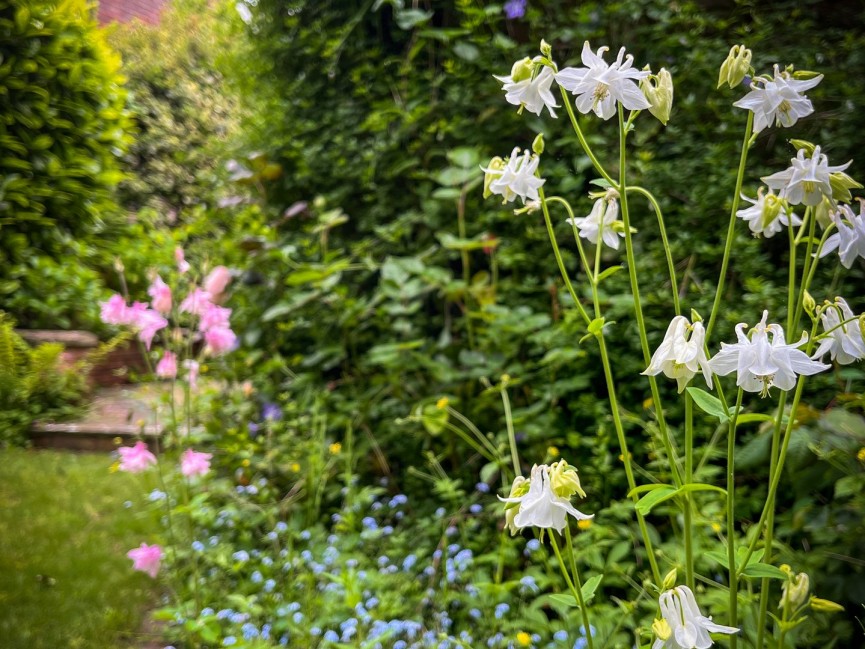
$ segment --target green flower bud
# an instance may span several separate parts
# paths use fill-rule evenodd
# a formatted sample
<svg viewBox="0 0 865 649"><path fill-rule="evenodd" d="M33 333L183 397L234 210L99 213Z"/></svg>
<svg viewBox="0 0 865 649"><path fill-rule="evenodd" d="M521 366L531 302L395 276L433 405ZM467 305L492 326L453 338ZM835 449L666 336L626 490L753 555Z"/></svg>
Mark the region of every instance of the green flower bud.
<svg viewBox="0 0 865 649"><path fill-rule="evenodd" d="M819 225L824 229L830 225L831 221L830 214L836 209L831 200L824 196L819 204L813 208L813 213Z"/></svg>
<svg viewBox="0 0 865 649"><path fill-rule="evenodd" d="M670 74L666 69L661 68L657 75L650 75L640 81L640 86L643 93L651 105L649 109L650 113L658 119L662 124L666 125L669 119L672 106L674 93L672 79Z"/></svg>
<svg viewBox="0 0 865 649"><path fill-rule="evenodd" d="M810 600L810 605L812 610L820 612L835 613L845 611L844 607L832 601L818 598L812 596Z"/></svg>
<svg viewBox="0 0 865 649"><path fill-rule="evenodd" d="M509 498L516 498L521 497L528 493L530 486L530 481L522 476L517 476L512 485ZM506 503L505 508L506 525L512 535L516 534L518 530L515 524L515 518L519 510L519 503Z"/></svg>
<svg viewBox="0 0 865 649"><path fill-rule="evenodd" d="M830 184L832 191L832 198L839 202L851 202L852 196L850 189L862 189L863 185L854 180L848 175L841 171L830 173Z"/></svg>
<svg viewBox="0 0 865 649"><path fill-rule="evenodd" d="M734 88L742 82L751 69L750 62L751 64L752 52L743 45L734 45L720 68L719 78L717 87L719 88L726 83L730 88Z"/></svg>
<svg viewBox="0 0 865 649"><path fill-rule="evenodd" d="M774 193L770 192L766 197L764 201L763 210L761 218L764 229L768 227L779 215L782 209L787 210L787 201L778 197ZM758 197L762 192L762 186L758 192Z"/></svg>
<svg viewBox="0 0 865 649"><path fill-rule="evenodd" d="M792 73L793 78L799 80L809 80L821 75L821 73L805 70L799 70Z"/></svg>
<svg viewBox="0 0 865 649"><path fill-rule="evenodd" d="M691 311L691 321L692 323L703 322L703 318L702 317L696 310L692 308Z"/></svg>
<svg viewBox="0 0 865 649"><path fill-rule="evenodd" d="M789 566L785 564L780 567L788 576L787 580L782 586L782 594L779 608L783 608L786 606L793 610L804 604L807 598L810 586L809 576L804 572L796 575Z"/></svg>
<svg viewBox="0 0 865 649"><path fill-rule="evenodd" d="M551 58L551 45L547 43L543 38L540 44L540 52L544 57Z"/></svg>
<svg viewBox="0 0 865 649"><path fill-rule="evenodd" d="M551 488L554 494L563 498L570 498L575 494L581 495L579 496L585 499L586 495L581 486L576 468L570 466L565 460L561 460L550 465L550 469L549 473Z"/></svg>
<svg viewBox="0 0 865 649"><path fill-rule="evenodd" d="M505 162L501 157L497 156L492 158L485 170L484 183L483 198L485 199L492 195L490 188L490 184L495 180L501 176L501 172L506 166Z"/></svg>
<svg viewBox="0 0 865 649"><path fill-rule="evenodd" d="M812 295L806 290L803 301L803 305L807 313L813 316L816 308L816 302Z"/></svg>
<svg viewBox="0 0 865 649"><path fill-rule="evenodd" d="M534 70L534 64L531 58L527 57L514 63L511 72L511 76L514 83L528 79L532 77Z"/></svg>
<svg viewBox="0 0 865 649"><path fill-rule="evenodd" d="M544 149L544 137L542 133L539 133L534 140L532 144L532 149L535 154L539 155L543 153Z"/></svg>
<svg viewBox="0 0 865 649"><path fill-rule="evenodd" d="M810 158L813 154L816 146L812 143L804 140L798 139L790 139L789 141L792 146L797 150L805 150L806 155Z"/></svg>
<svg viewBox="0 0 865 649"><path fill-rule="evenodd" d="M674 568L668 572L663 581L663 590L668 590L672 589L675 585L677 581L677 572L676 568Z"/></svg>

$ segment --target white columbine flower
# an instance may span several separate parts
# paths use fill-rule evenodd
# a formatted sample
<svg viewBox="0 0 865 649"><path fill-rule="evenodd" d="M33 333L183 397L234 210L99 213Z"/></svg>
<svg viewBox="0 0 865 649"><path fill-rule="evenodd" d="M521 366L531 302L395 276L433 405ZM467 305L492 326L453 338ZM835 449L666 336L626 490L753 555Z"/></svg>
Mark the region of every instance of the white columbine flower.
<svg viewBox="0 0 865 649"><path fill-rule="evenodd" d="M528 491L525 490L525 479L520 476L516 478L511 491L512 497L498 499L513 506L505 512L510 512L514 507L518 507L515 515L508 521L512 534L526 527L552 528L561 533L565 527L568 513L578 520L592 519L594 515L586 515L574 508L570 503L569 498L558 495L554 492L550 467L546 465L535 465L532 469Z"/></svg>
<svg viewBox="0 0 865 649"><path fill-rule="evenodd" d="M657 636L651 649L707 649L714 644L708 633L737 634L739 629L714 623L711 617L703 616L696 602L693 592L686 586L679 586L661 593L659 603L662 618L653 624L653 630Z"/></svg>
<svg viewBox="0 0 865 649"><path fill-rule="evenodd" d="M764 195L765 188L761 187L755 200L742 194L740 198L751 203L751 207L741 209L736 212L736 216L748 222L749 228L755 237L761 235L766 238L770 238L790 224L791 219L794 226L801 225L802 221L796 214L792 213L788 216L786 202L769 190L768 194Z"/></svg>
<svg viewBox="0 0 865 649"><path fill-rule="evenodd" d="M828 333L826 338L822 339L818 348L811 358L817 359L823 357L829 351L831 360L836 361L840 364L846 365L865 358L865 342L859 322L844 298L837 297L834 306L826 309L821 315L824 331ZM852 319L855 319L851 322L845 322Z"/></svg>
<svg viewBox="0 0 865 649"><path fill-rule="evenodd" d="M772 80L758 76L751 84L751 92L732 105L753 111L754 115L753 131L756 133L773 124L785 127L793 126L797 120L811 114L814 110L811 101L801 93L818 85L824 76L819 75L807 80L795 80L788 71L781 72L776 63Z"/></svg>
<svg viewBox="0 0 865 649"><path fill-rule="evenodd" d="M805 332L797 343L786 344L784 332L780 324L767 324L768 311L764 311L762 319L754 328L750 340L745 333L746 323L738 323L735 328L738 342L734 344L721 343L721 351L709 360L710 367L715 374L722 376L737 371L737 385L748 392L759 393L765 397L773 386L785 391L792 389L796 383L797 375L812 375L830 368L830 366L810 359L805 353L797 348L807 342L808 336ZM771 343L768 337L772 334Z"/></svg>
<svg viewBox="0 0 865 649"><path fill-rule="evenodd" d="M614 63L608 65L602 57L609 47L602 47L594 54L587 40L584 44L581 56L584 68L564 68L555 75L556 80L560 86L576 95L576 107L581 113L586 114L592 111L601 118L608 119L616 114L616 102L620 102L627 110L639 110L650 108L651 105L639 88L637 82L651 74L648 70L641 71L633 68L633 55L625 55L625 47L621 48Z"/></svg>
<svg viewBox="0 0 865 649"><path fill-rule="evenodd" d="M865 216L862 212L862 206L860 203L860 214L856 215L848 205L840 205L838 210L829 216L837 227L837 232L830 235L825 242L820 254L822 258L837 249L843 266L847 269L851 268L856 258L861 257L865 258Z"/></svg>
<svg viewBox="0 0 865 649"><path fill-rule="evenodd" d="M527 58L515 63L509 76L493 76L504 84L502 88L506 93L505 98L509 103L525 109L539 116L545 105L552 117L557 117L553 108L559 107L550 89L555 74L549 67L541 65L539 71L537 63L541 57L537 57L533 60Z"/></svg>
<svg viewBox="0 0 865 649"><path fill-rule="evenodd" d="M503 203L512 202L518 195L522 200L524 205L528 201L539 201L538 189L545 183L544 179L538 178L535 174L539 164L539 157L526 150L521 157L516 146L506 164L498 164L482 169L488 176L488 193L503 196Z"/></svg>
<svg viewBox="0 0 865 649"><path fill-rule="evenodd" d="M579 236L587 239L594 244L598 244L598 236L603 224L603 229L601 235L604 243L615 250L619 248L619 238L625 236L622 224L618 220L618 202L616 196L609 194L596 200L590 215L580 218L569 218L565 221L574 225L579 231Z"/></svg>
<svg viewBox="0 0 865 649"><path fill-rule="evenodd" d="M791 167L784 171L762 178L763 182L767 184L772 190L779 190L779 198L785 198L791 205L804 204L810 206L819 205L824 196L832 198L832 189L830 183L830 173L845 170L852 162L837 166L829 166L827 156L821 153L820 146L816 146L810 158L805 158L805 149L799 149L796 158L791 159Z"/></svg>
<svg viewBox="0 0 865 649"><path fill-rule="evenodd" d="M696 322L692 325L685 316L675 316L671 322L661 344L652 356L649 366L642 374L653 376L663 372L666 377L677 379L678 391L680 394L697 372L701 371L709 389L713 387L712 374L704 348L705 332L702 322Z"/></svg>

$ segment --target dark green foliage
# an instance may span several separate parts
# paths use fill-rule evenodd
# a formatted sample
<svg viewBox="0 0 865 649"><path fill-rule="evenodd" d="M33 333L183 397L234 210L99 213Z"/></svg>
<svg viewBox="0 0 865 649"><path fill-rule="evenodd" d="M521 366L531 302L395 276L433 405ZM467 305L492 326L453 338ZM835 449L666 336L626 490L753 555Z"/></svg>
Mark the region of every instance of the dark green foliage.
<svg viewBox="0 0 865 649"><path fill-rule="evenodd" d="M47 289L40 272L34 272L34 257L45 256L53 263L69 267L73 275L97 254L91 238L112 218L115 208L111 192L122 177L118 163L127 142L128 123L119 59L105 42L84 0L67 0L59 3L42 0L5 0L0 5L0 215L0 304L14 312L24 326L52 326L52 320L38 304ZM93 311L77 307L93 294L84 289L65 300L56 316L75 325L87 322Z"/></svg>

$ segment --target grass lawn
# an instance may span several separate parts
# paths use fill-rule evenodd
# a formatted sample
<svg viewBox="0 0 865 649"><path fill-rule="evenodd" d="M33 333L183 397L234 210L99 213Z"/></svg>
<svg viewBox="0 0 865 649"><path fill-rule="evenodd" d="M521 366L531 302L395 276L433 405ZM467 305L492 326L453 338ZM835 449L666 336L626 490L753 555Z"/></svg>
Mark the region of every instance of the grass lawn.
<svg viewBox="0 0 865 649"><path fill-rule="evenodd" d="M141 506L125 507L126 500L140 504L154 476L109 473L110 455L12 449L0 451L0 644L5 649L110 649L134 646L133 634L139 629L145 611L156 599L157 590L148 576L133 572L125 553L143 541L152 542L157 523Z"/></svg>

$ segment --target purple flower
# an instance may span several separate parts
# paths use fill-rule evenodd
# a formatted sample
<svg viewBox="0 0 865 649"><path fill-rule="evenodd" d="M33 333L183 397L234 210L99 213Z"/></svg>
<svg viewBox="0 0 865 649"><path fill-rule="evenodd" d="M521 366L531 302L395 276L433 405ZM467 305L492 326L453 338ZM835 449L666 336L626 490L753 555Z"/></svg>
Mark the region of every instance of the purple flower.
<svg viewBox="0 0 865 649"><path fill-rule="evenodd" d="M525 15L526 7L526 0L509 0L505 4L503 8L507 18L512 20L514 19L521 18Z"/></svg>
<svg viewBox="0 0 865 649"><path fill-rule="evenodd" d="M272 421L279 421L282 417L282 410L276 403L265 402L262 407L262 419Z"/></svg>

